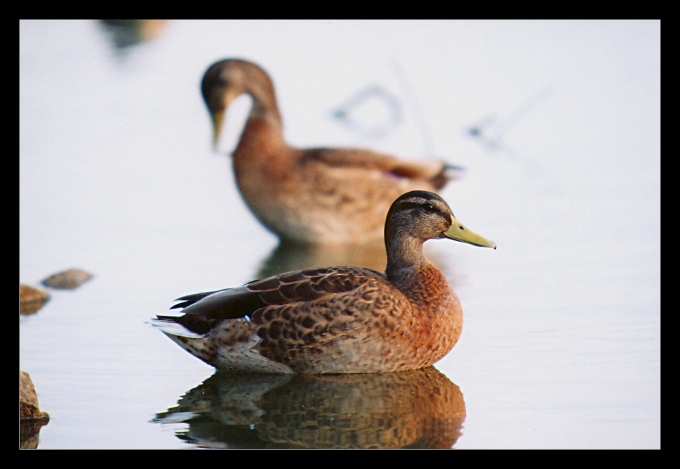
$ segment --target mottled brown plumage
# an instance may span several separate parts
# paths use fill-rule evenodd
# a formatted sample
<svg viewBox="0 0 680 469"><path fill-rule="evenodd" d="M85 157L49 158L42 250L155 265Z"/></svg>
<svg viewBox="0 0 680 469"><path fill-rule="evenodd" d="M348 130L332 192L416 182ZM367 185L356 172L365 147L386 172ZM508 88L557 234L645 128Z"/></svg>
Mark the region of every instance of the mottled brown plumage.
<svg viewBox="0 0 680 469"><path fill-rule="evenodd" d="M284 139L282 121L275 95L273 83L265 71L251 62L235 59L227 59L215 63L206 71L202 83L202 93L213 121L214 141L217 146L226 110L234 99L244 93L252 97L252 107L238 144L233 153L233 168L237 184L244 201L262 224L284 240L310 244L358 244L381 238L386 214L392 202L401 194L416 189L437 191L460 172L460 168L437 161L410 161L364 149L346 148L326 148L300 149L289 146Z"/></svg>
<svg viewBox="0 0 680 469"><path fill-rule="evenodd" d="M174 308L183 308L184 315L179 317L159 316L155 322L172 339L192 354L219 369L288 373L358 373L409 370L431 365L448 353L461 335L462 312L458 298L445 277L423 254L422 245L427 239L448 238L476 245L496 248L494 244L468 230L456 220L446 202L436 194L424 191L413 191L399 197L392 205L385 224L385 238L388 262L385 274L359 267L335 267L298 270L251 282L241 287L190 295L180 298Z"/></svg>

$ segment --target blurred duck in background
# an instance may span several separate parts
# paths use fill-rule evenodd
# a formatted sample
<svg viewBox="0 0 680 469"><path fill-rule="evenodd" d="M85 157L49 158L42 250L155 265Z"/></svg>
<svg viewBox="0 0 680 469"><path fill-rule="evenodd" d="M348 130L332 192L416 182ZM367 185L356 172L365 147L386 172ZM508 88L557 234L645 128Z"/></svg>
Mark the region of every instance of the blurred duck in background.
<svg viewBox="0 0 680 469"><path fill-rule="evenodd" d="M218 146L226 111L235 98L245 93L252 97L252 107L233 155L233 167L237 184L244 201L259 221L283 241L307 245L324 244L359 244L381 240L386 216L393 201L402 194L412 190L439 191L450 181L460 176L461 168L442 161L408 160L366 149L346 148L324 148L300 149L289 146L284 139L282 121L272 81L266 72L253 62L237 59L227 59L216 62L207 69L202 81L202 93L212 119L214 148Z"/></svg>
<svg viewBox="0 0 680 469"><path fill-rule="evenodd" d="M135 46L154 40L160 36L167 26L168 20L141 19L108 19L104 20L99 20L101 27L108 35L117 54L123 57Z"/></svg>

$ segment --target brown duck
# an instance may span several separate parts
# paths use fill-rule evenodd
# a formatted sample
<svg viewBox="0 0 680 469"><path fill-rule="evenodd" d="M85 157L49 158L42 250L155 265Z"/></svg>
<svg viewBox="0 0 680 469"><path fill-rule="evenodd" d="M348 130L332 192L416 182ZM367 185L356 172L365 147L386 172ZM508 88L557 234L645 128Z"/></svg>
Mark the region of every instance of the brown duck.
<svg viewBox="0 0 680 469"><path fill-rule="evenodd" d="M381 239L384 220L391 203L401 194L416 189L432 191L440 190L451 179L460 174L460 168L438 161L406 160L364 149L344 148L326 148L300 149L289 146L284 139L282 122L272 81L266 72L256 64L240 59L229 59L215 62L206 72L202 81L202 93L212 119L214 143L217 147L226 110L235 98L245 93L252 97L252 106L237 146L233 153L233 168L237 185L246 204L261 223L283 240L307 244L356 244Z"/></svg>
<svg viewBox="0 0 680 469"><path fill-rule="evenodd" d="M152 323L190 353L218 369L237 371L310 374L387 372L416 369L434 364L451 350L461 334L462 312L458 298L445 277L423 254L423 243L428 239L446 238L484 247L497 247L493 243L469 230L456 220L447 203L438 195L425 191L411 191L399 197L391 206L385 224L385 240L388 261L385 273L358 267L333 267L298 270L251 282L240 287L183 296L173 308L183 308L183 316L158 316Z"/></svg>

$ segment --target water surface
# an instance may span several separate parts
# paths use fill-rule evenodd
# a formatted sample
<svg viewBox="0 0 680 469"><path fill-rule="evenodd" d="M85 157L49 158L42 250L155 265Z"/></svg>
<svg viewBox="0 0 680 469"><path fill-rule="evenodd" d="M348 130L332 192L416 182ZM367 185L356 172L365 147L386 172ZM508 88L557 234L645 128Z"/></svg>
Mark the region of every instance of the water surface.
<svg viewBox="0 0 680 469"><path fill-rule="evenodd" d="M95 278L73 291L55 291L44 308L19 320L19 366L33 378L41 407L52 419L40 432L38 448L342 447L367 446L482 448L660 448L660 23L656 21L265 21L172 21L136 41L117 40L110 28L97 21L20 21L20 283L35 285L50 274L76 266L93 273ZM299 252L284 249L251 215L236 190L228 156L211 152L209 119L198 90L202 73L213 61L239 56L260 63L274 77L288 141L295 145L359 145L412 157L441 157L466 168L465 178L442 192L464 224L499 244L496 251L443 241L430 241L425 249L454 285L464 306L465 324L459 344L427 375L386 384L387 377L326 383L279 377L244 383L223 378L145 323L184 294L238 285L258 277L306 265L345 264L385 265L379 250ZM424 393L447 388L458 406L434 427L421 425L437 400L402 409L392 407L388 398L400 389L412 397L414 381ZM374 411L394 415L394 440L371 418ZM315 414L300 412L303 398L315 399ZM328 396L342 395L347 407L334 408ZM238 127L238 110L227 121ZM197 402L197 389L210 390ZM232 142L240 129L229 127Z"/></svg>

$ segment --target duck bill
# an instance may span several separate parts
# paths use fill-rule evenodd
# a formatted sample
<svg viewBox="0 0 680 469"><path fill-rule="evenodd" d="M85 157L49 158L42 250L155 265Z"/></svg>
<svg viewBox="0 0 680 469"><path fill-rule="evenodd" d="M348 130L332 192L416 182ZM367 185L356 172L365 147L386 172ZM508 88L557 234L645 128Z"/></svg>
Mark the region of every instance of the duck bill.
<svg viewBox="0 0 680 469"><path fill-rule="evenodd" d="M219 140L224 119L225 112L224 110L220 110L211 113L212 124L213 128L213 150L217 150L219 144Z"/></svg>
<svg viewBox="0 0 680 469"><path fill-rule="evenodd" d="M452 226L446 231L442 233L441 237L450 239L482 247L487 247L496 249L496 244L489 240L475 233L469 229L452 217Z"/></svg>

